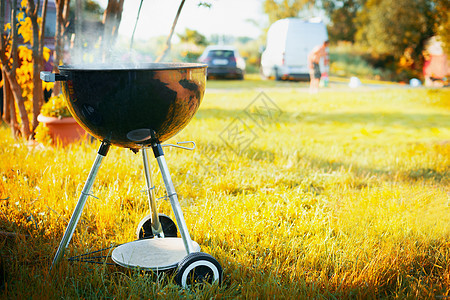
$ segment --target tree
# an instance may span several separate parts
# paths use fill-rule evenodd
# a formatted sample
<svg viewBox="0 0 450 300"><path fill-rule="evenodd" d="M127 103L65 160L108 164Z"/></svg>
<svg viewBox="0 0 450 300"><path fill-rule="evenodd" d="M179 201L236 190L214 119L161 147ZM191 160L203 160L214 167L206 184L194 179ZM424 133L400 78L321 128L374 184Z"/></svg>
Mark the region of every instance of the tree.
<svg viewBox="0 0 450 300"><path fill-rule="evenodd" d="M7 14L5 10L5 2L2 2L1 9L0 27L4 28L4 23L6 19L10 18L10 23L6 25L9 29L6 33L1 35L0 50L4 90L4 113L2 117L5 122L9 123L15 137L20 134L26 139L30 138L38 124L37 119L43 101L42 84L39 74L43 67L44 61L49 59L49 49L44 48L44 33L46 16L47 0L44 0L42 7L42 18L38 17L40 7L41 9L40 1L35 2L31 0L22 0L20 11L17 1L10 2L11 13ZM32 101L31 128L27 110L25 104L26 101ZM16 105L19 111L21 125L19 129L16 115ZM32 49L25 45L31 43ZM21 11L26 10L26 15Z"/></svg>
<svg viewBox="0 0 450 300"><path fill-rule="evenodd" d="M323 8L330 19L330 24L328 24L327 28L330 40L330 41L335 42L345 40L343 41L347 41L354 42L357 29L355 21L357 14L363 6L366 1L364 0L322 0Z"/></svg>
<svg viewBox="0 0 450 300"><path fill-rule="evenodd" d="M281 1L269 0L265 0L263 4L264 12L269 16L269 20L270 24L271 24L280 19L292 17L297 17L301 9L302 9L307 5L313 5L315 2L315 0L285 0Z"/></svg>
<svg viewBox="0 0 450 300"><path fill-rule="evenodd" d="M89 53L92 58L97 61L107 62L111 60L111 54L118 35L118 30L121 22L124 0L108 0L106 9L102 10L98 3L92 0L76 0L74 6L67 7L68 12L66 17L60 19L62 25L56 25L64 29L63 41L70 35L70 59L72 63L81 63L85 61L84 54ZM75 14L69 13L71 9L75 9ZM67 6L69 0L65 0ZM95 47L100 44L100 47Z"/></svg>
<svg viewBox="0 0 450 300"><path fill-rule="evenodd" d="M70 36L70 40L69 49L68 57L70 58L70 63L74 64L83 63L86 59L86 54L88 53L90 57L100 61L103 56L103 50L98 46L102 39L104 31L103 19L105 10L101 8L99 4L92 0L77 0L71 2L68 27L65 30L65 35Z"/></svg>
<svg viewBox="0 0 450 300"><path fill-rule="evenodd" d="M48 0L44 0L42 8L42 16L43 16L40 28L39 29L38 18L39 4L39 0L36 6L33 0L28 0L28 5L27 14L30 19L32 24L33 38L32 42L33 62L33 105L32 112L33 110L32 129L33 131L37 128L38 124L37 117L40 112L41 107L43 103L42 82L40 78L40 73L44 68L44 60L43 56L44 44L46 15Z"/></svg>
<svg viewBox="0 0 450 300"><path fill-rule="evenodd" d="M58 66L63 63L64 55L64 48L65 42L64 37L65 31L69 24L70 0L55 0L56 10L56 21L55 42L54 63L53 68L54 72L58 72ZM53 90L53 95L58 95L60 92L60 83L55 83Z"/></svg>
<svg viewBox="0 0 450 300"><path fill-rule="evenodd" d="M10 112L9 118L7 118L10 122L14 137L20 132L24 138L28 139L31 135L28 116L25 106L25 100L22 94L22 89L17 79L17 70L19 67L19 58L18 45L19 41L18 36L17 4L17 0L13 0L10 2L11 6L11 17L10 34L5 38L1 33L0 50L0 57L2 64L2 71L5 88L5 102L10 106L5 108L4 112ZM1 6L0 26L4 29L5 11L4 1ZM21 120L21 124L20 131L17 127L17 122L15 114L15 104L18 107Z"/></svg>
<svg viewBox="0 0 450 300"><path fill-rule="evenodd" d="M110 51L114 44L118 35L118 30L120 25L123 9L124 0L109 0L106 8L103 13L103 19L100 25L102 27L98 28L96 23L94 27L101 30L101 32L90 32L88 37L83 37L83 28L88 27L82 22L86 22L90 25L93 25L92 19L94 15L101 14L101 9L98 4L90 0L86 1L76 0L75 11L75 19L70 13L70 0L55 0L57 15L57 22L55 38L55 60L54 71L57 72L58 65L64 63L65 50L65 44L67 41L68 33L74 34L74 43L70 45L73 57L77 62L82 60L81 53L83 50L84 39L100 41L100 54L95 58L105 62L110 59ZM54 95L60 94L60 90L55 84ZM86 16L82 15L82 12L87 12ZM82 16L90 19L86 21ZM75 26L71 25L75 22Z"/></svg>
<svg viewBox="0 0 450 300"><path fill-rule="evenodd" d="M201 46L207 46L208 43L206 37L195 30L193 30L186 28L184 34L177 34L180 39L180 41L186 43L190 43Z"/></svg>
<svg viewBox="0 0 450 300"><path fill-rule="evenodd" d="M433 5L431 0L368 0L365 4L363 8L358 14L357 19L359 27L356 34L357 41L368 46L375 52L381 54L385 54L389 53L398 59L404 54L406 49L410 48L413 49L413 56L417 57L422 51L425 40L434 35Z"/></svg>
<svg viewBox="0 0 450 300"><path fill-rule="evenodd" d="M118 31L121 20L123 9L124 0L109 0L107 7L104 12L103 19L104 30L102 38L102 59L104 62L109 60L110 54L110 50L114 44L118 35Z"/></svg>
<svg viewBox="0 0 450 300"><path fill-rule="evenodd" d="M171 49L171 42L177 23L185 2L185 0L181 0L180 4L174 19L172 26L168 35L165 42L164 47L161 53L155 60L155 62L159 62L163 60L170 51ZM208 2L199 1L197 5L201 8L201 6L210 8L212 4ZM130 45L130 49L132 49L133 42L134 36L134 30L132 36ZM136 19L135 30L136 28L137 22L139 18L140 8L139 9L138 15ZM143 0L141 0L141 4L140 7L142 6Z"/></svg>
<svg viewBox="0 0 450 300"><path fill-rule="evenodd" d="M159 62L163 60L168 53L170 52L171 46L171 42L173 34L174 34L177 23L185 2L185 0L181 0L180 4L175 17L170 31L166 39L165 45L163 50L161 54L155 59L155 62ZM200 7L202 6L210 8L212 4L208 2L204 2L200 1L198 4L199 8Z"/></svg>
<svg viewBox="0 0 450 300"><path fill-rule="evenodd" d="M11 22L15 17L15 10L11 10L11 20L9 24L9 34L7 36L7 32L2 32L0 36L0 57L2 68L3 99L3 113L2 118L5 122L9 124L11 129L14 136L16 136L18 132L17 123L16 113L14 101L15 101L8 78L8 72L12 66L11 60L13 59L11 50L12 42L12 37L17 35L11 28ZM0 27L6 31L7 27L8 27L5 23L7 18L6 4L3 0L0 6ZM17 5L16 0L13 4Z"/></svg>
<svg viewBox="0 0 450 300"><path fill-rule="evenodd" d="M436 33L440 38L444 45L444 49L449 58L450 56L450 1L446 0L436 0L435 13L435 25L434 23Z"/></svg>
<svg viewBox="0 0 450 300"><path fill-rule="evenodd" d="M156 58L155 62L159 62L163 60L164 58L169 52L171 48L171 40L177 23L183 7L185 2L185 0L182 0L179 7L174 20L170 31L166 40L166 42L163 50L161 54Z"/></svg>

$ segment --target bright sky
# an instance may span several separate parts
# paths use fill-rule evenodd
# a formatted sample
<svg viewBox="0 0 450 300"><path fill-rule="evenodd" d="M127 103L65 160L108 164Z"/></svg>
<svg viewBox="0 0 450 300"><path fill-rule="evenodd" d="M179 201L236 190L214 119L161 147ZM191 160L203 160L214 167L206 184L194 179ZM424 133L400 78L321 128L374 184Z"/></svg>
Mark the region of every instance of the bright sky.
<svg viewBox="0 0 450 300"><path fill-rule="evenodd" d="M175 30L176 33L183 33L186 28L193 29L208 37L213 34L241 36L257 37L261 34L261 30L267 23L267 19L262 10L262 0L218 0L202 1L212 3L212 8L202 7L198 7L199 0L186 0ZM175 0L144 0L138 24L135 35L135 39L147 39L154 36L166 36L169 32L181 1ZM119 30L119 35L131 36L134 26L140 2L140 0L125 0L121 24ZM107 0L97 0L102 7L106 7ZM256 21L260 26L246 20L249 19Z"/></svg>

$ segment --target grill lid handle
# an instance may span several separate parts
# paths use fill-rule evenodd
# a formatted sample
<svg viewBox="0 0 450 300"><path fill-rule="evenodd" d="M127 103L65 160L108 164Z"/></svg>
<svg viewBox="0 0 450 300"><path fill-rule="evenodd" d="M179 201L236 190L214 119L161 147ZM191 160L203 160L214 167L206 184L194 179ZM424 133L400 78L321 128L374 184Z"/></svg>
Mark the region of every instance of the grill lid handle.
<svg viewBox="0 0 450 300"><path fill-rule="evenodd" d="M66 75L62 75L58 73L52 73L47 71L43 71L41 72L40 73L40 79L46 82L65 81L68 79Z"/></svg>

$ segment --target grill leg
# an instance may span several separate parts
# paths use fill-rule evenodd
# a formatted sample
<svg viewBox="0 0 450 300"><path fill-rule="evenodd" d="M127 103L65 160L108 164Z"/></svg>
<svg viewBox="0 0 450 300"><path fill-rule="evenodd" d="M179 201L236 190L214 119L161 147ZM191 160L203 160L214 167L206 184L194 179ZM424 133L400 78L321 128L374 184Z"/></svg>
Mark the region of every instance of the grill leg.
<svg viewBox="0 0 450 300"><path fill-rule="evenodd" d="M166 189L177 223L180 230L181 237L182 237L187 254L195 252L192 241L189 234L178 199L170 174L164 155L161 145L158 143L153 145L152 144L152 148L158 163Z"/></svg>
<svg viewBox="0 0 450 300"><path fill-rule="evenodd" d="M151 172L146 148L142 148L142 154L143 158L144 170L148 195L149 204L151 211L152 216L151 221L152 232L155 237L159 237L164 238L164 235L161 224L159 220L155 198L154 191L154 187L152 183Z"/></svg>
<svg viewBox="0 0 450 300"><path fill-rule="evenodd" d="M57 264L64 254L65 249L68 245L76 228L78 222L85 205L88 196L93 184L98 171L102 162L103 158L107 155L110 145L110 144L106 142L102 142L95 160L87 179L84 186L77 204L72 215L64 234L52 263L51 269Z"/></svg>

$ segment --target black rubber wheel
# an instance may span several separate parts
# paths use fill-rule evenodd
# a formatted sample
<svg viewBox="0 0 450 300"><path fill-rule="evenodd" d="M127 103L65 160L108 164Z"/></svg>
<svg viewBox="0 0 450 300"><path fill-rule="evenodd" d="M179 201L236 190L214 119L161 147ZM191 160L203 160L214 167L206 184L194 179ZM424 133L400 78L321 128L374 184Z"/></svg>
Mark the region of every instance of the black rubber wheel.
<svg viewBox="0 0 450 300"><path fill-rule="evenodd" d="M182 260L180 262L176 271L175 280L177 284L184 288L187 288L197 283L204 283L204 282L221 284L222 280L223 273L222 268L218 261L214 257L209 254L201 252L195 252L189 254Z"/></svg>
<svg viewBox="0 0 450 300"><path fill-rule="evenodd" d="M158 214L164 235L164 237L177 237L178 231L176 225L172 219L166 215L162 214ZM154 237L151 226L151 215L148 215L142 219L138 226L136 233L138 239L146 239Z"/></svg>

